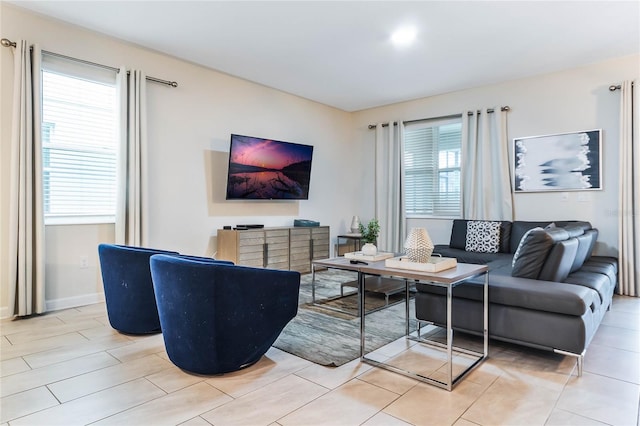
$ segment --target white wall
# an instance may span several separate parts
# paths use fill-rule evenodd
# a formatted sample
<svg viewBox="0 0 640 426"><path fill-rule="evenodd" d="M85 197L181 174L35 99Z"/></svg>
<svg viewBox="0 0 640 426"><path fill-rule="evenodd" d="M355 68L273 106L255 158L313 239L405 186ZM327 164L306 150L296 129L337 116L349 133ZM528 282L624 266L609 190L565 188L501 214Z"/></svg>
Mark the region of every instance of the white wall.
<svg viewBox="0 0 640 426"><path fill-rule="evenodd" d="M313 219L331 227L332 239L346 231L352 215L359 214L361 179L358 165L359 155L351 141L351 114L240 79L31 13L0 1L1 36L15 41L22 39L39 43L42 49L107 65L143 69L148 75L179 82L178 89L152 83L148 84L150 223L149 245L197 255L212 255L216 249L216 230L224 225L243 223L263 223L269 226L291 226L295 218ZM309 200L276 202L228 202L224 200L230 132L313 145L314 153ZM46 232L47 306L58 308L100 298L101 282L97 265L97 243L113 241L113 225L83 225L79 226L48 226ZM7 255L9 164L13 67L12 49L2 47L0 51L1 68L0 161L0 266L0 317L6 311L8 294ZM88 256L89 268L81 268L81 256Z"/></svg>
<svg viewBox="0 0 640 426"><path fill-rule="evenodd" d="M620 93L608 91L609 85L640 76L640 56L634 55L562 72L528 78L401 103L354 113L354 140L362 147L373 146L375 137L373 130L367 130L368 124L402 120L410 120L458 114L464 111L488 107L510 106L512 111L508 113L508 136L510 141L514 138L603 128L603 191L568 192L568 200L562 200L562 193L519 193L514 195L515 219L520 220L561 220L576 219L589 221L600 230L599 241L596 249L599 254L617 254L617 224L619 105ZM425 226L436 243L449 243L451 220L416 220L409 220L408 227ZM367 161L373 164L371 156Z"/></svg>
<svg viewBox="0 0 640 426"><path fill-rule="evenodd" d="M94 303L104 299L97 249L97 242L113 242L114 224L87 224L85 225L67 226L61 225L47 226L45 230L45 243L46 263L45 272L47 285L45 290L46 310L54 310Z"/></svg>

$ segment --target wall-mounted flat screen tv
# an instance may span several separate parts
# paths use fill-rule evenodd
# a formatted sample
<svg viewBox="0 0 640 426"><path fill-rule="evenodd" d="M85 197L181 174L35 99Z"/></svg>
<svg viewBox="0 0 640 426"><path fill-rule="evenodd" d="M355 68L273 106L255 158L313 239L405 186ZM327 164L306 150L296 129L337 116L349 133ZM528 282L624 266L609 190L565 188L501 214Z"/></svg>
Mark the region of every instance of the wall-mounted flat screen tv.
<svg viewBox="0 0 640 426"><path fill-rule="evenodd" d="M231 134L226 200L246 199L287 200L308 200L313 146L254 137Z"/></svg>

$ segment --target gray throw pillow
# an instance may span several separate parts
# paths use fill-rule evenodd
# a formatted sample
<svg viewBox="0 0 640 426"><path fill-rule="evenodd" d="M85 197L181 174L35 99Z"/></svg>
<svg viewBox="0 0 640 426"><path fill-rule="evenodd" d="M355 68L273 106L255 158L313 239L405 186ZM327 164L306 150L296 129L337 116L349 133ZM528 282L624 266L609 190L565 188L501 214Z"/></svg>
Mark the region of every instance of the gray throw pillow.
<svg viewBox="0 0 640 426"><path fill-rule="evenodd" d="M467 222L466 243L465 250L469 252L490 253L498 253L500 248L500 222L486 221L473 221L471 220Z"/></svg>
<svg viewBox="0 0 640 426"><path fill-rule="evenodd" d="M544 229L537 227L526 232L523 236L514 255L512 263L512 276L526 278L537 279L545 262L550 249L553 245L554 241Z"/></svg>

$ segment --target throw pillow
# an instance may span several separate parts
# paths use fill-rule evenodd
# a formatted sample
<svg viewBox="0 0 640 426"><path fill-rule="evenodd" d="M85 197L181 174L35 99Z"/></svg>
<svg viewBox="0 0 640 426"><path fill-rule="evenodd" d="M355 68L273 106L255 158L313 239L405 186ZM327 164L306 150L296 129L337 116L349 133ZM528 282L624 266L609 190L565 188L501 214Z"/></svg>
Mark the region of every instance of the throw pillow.
<svg viewBox="0 0 640 426"><path fill-rule="evenodd" d="M466 243L465 250L470 252L489 253L498 253L500 248L500 222L484 221L470 221L467 222Z"/></svg>
<svg viewBox="0 0 640 426"><path fill-rule="evenodd" d="M512 276L526 278L537 279L549 253L554 241L544 229L540 227L536 227L527 231L522 237L514 255L512 263Z"/></svg>

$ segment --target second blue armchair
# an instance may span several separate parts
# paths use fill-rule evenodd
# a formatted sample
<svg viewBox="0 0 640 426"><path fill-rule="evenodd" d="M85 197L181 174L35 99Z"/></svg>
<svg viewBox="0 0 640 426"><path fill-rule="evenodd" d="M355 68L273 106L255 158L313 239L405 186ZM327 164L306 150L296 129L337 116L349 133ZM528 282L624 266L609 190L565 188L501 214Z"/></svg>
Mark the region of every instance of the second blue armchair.
<svg viewBox="0 0 640 426"><path fill-rule="evenodd" d="M297 313L300 282L300 273L294 272L236 266L228 262L190 256L155 255L151 259L151 268L156 300L166 349L171 361L180 368L198 374L219 374L237 370L257 362L275 341L285 326Z"/></svg>

